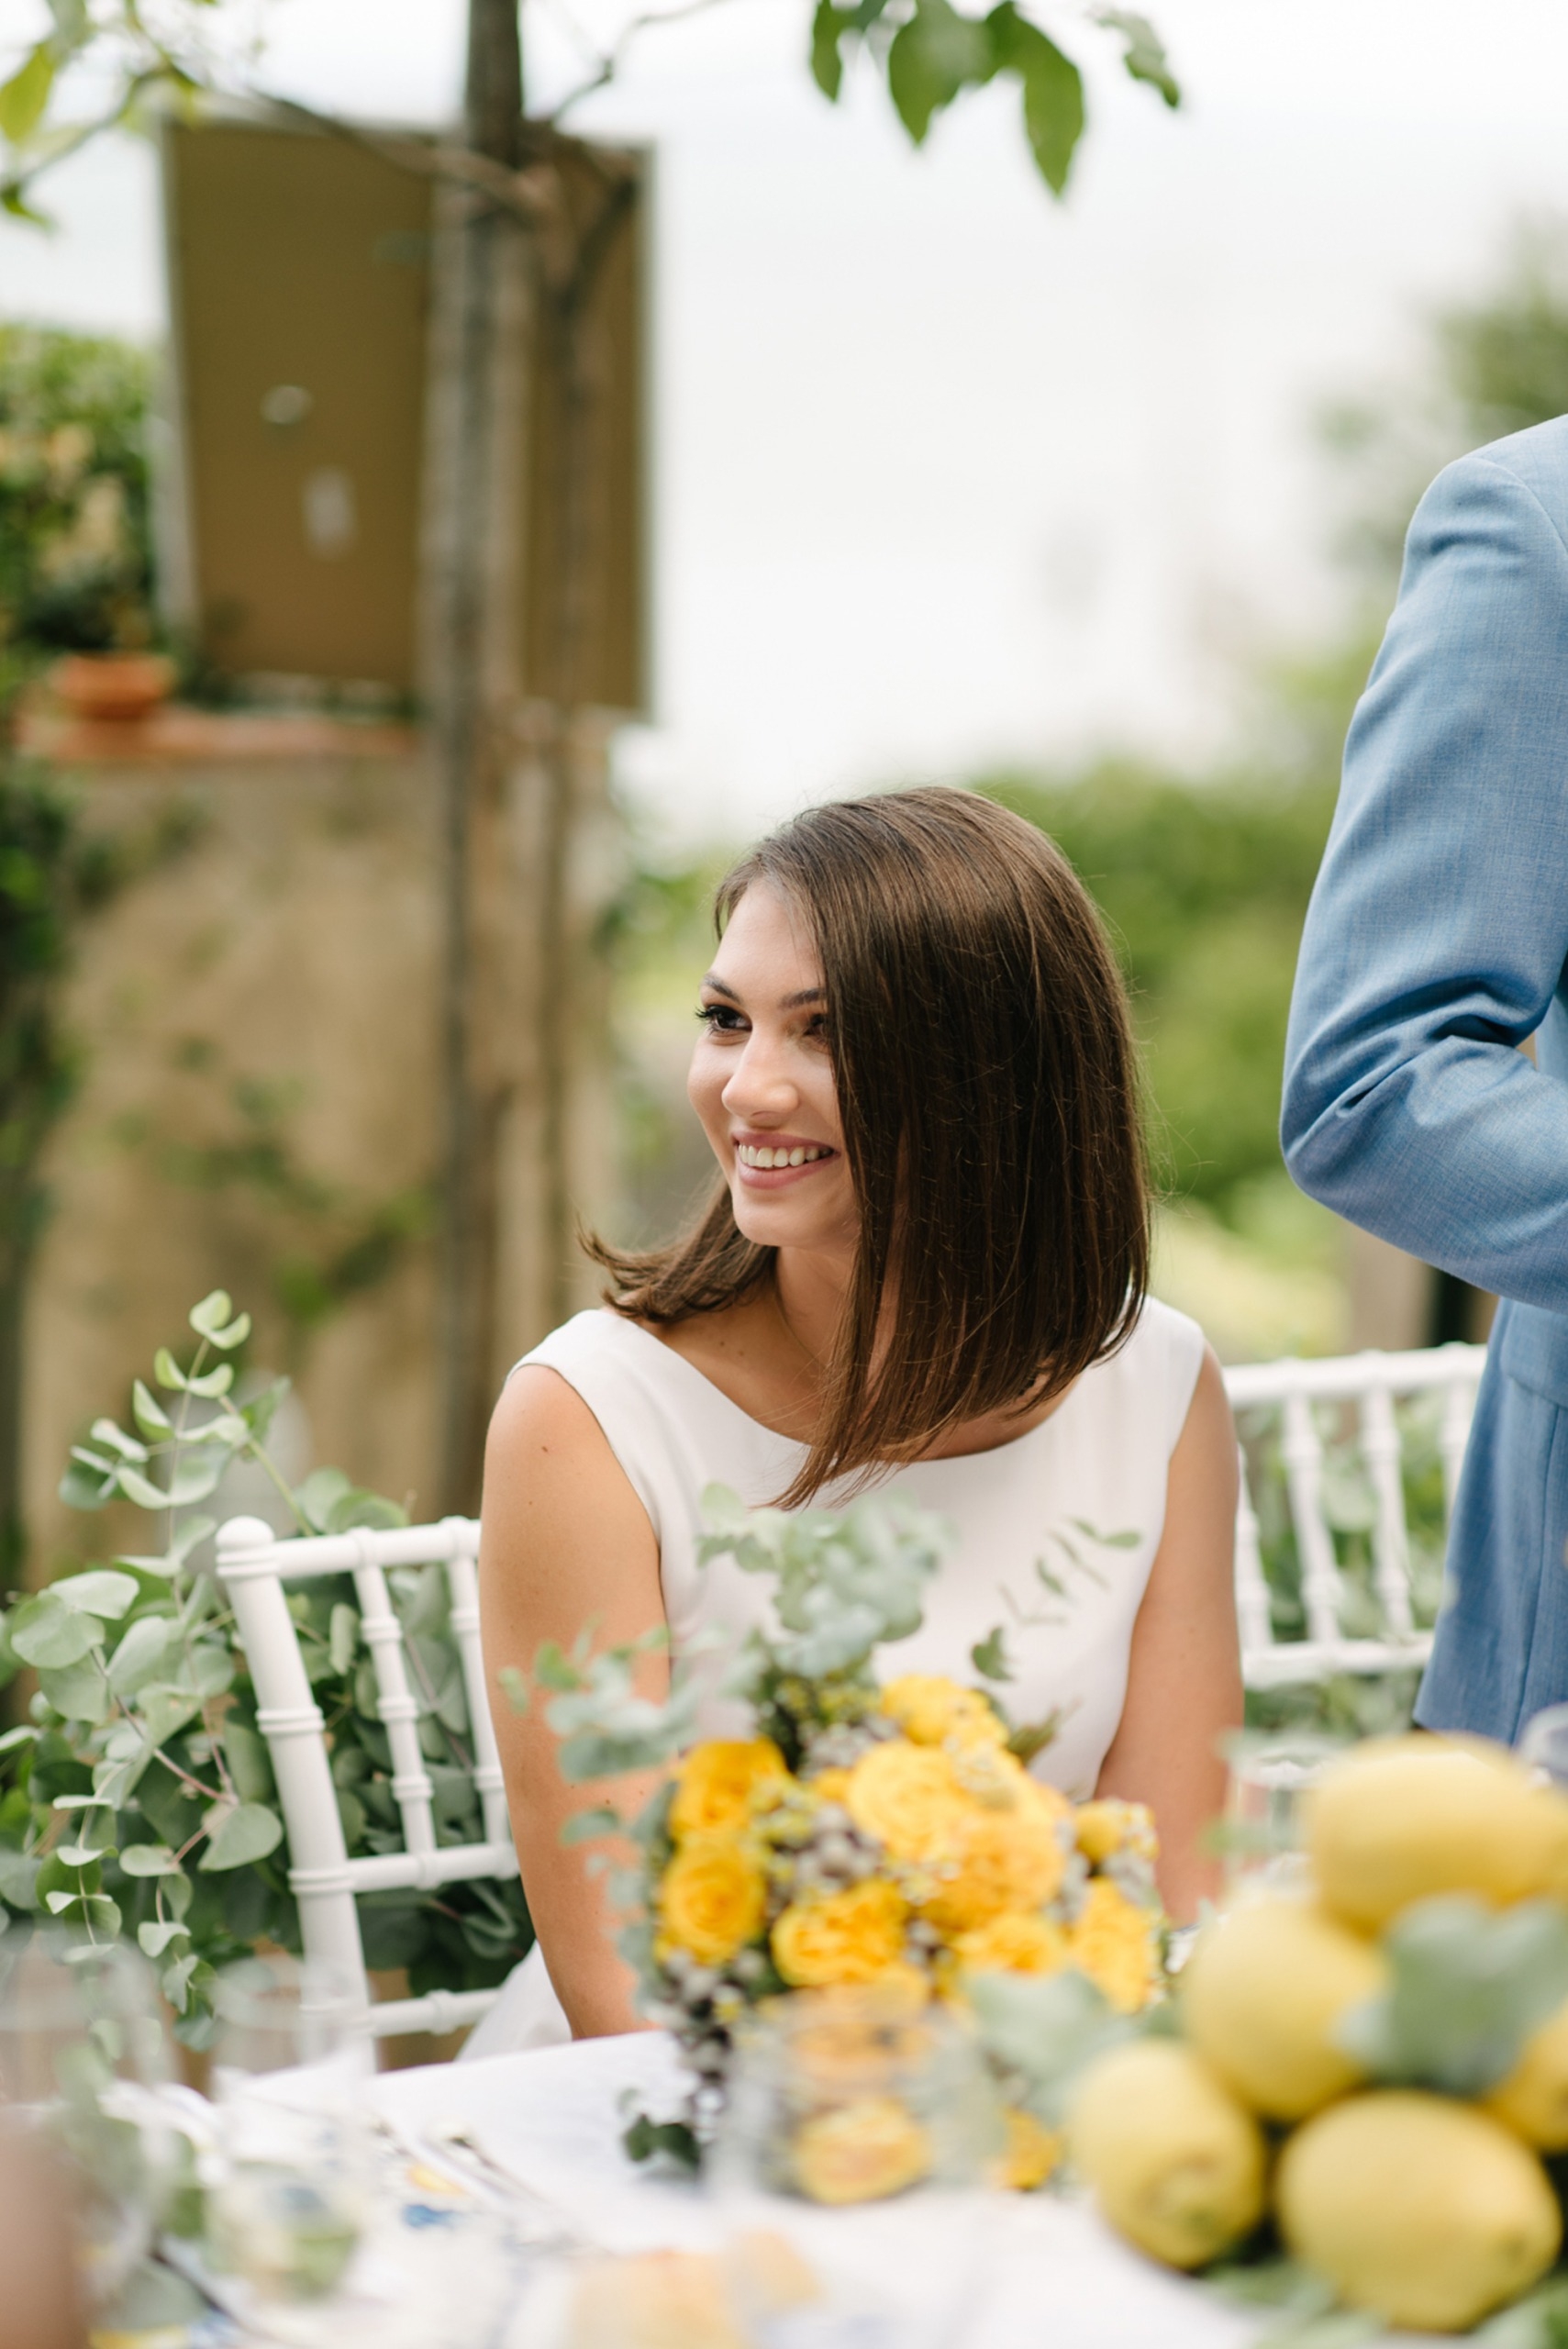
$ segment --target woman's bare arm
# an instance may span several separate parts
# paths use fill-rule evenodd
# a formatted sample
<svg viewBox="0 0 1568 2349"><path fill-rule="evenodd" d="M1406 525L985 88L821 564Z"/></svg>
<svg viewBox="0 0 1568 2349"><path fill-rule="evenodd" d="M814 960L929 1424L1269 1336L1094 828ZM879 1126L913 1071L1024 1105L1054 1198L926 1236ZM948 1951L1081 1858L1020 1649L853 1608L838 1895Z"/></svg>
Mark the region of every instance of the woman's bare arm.
<svg viewBox="0 0 1568 2349"><path fill-rule="evenodd" d="M590 1623L597 1647L632 1640L664 1621L657 1545L647 1515L586 1403L551 1370L531 1365L513 1375L493 1416L486 1453L479 1576L484 1655L513 1828L530 1912L552 1981L575 2038L639 2029L629 1971L614 1950L615 1916L584 1847L563 1848L560 1828L577 1810L607 1798L632 1816L652 1783L633 1775L599 1787L566 1785L557 1767L557 1741L543 1719L546 1701L536 1696L525 1717L515 1713L495 1681L501 1667L530 1669L540 1646L552 1639L567 1649ZM657 1698L668 1689L668 1661L656 1653L643 1660L642 1692Z"/></svg>
<svg viewBox="0 0 1568 2349"><path fill-rule="evenodd" d="M1207 1349L1192 1403L1170 1464L1165 1526L1133 1632L1126 1700L1121 1721L1102 1767L1097 1793L1148 1803L1155 1812L1161 1840L1160 1883L1167 1910L1177 1923L1190 1920L1201 1898L1218 1890L1218 1863L1200 1849L1202 1831L1223 1809L1227 1775L1218 1744L1242 1719L1242 1696L1233 1584L1234 1530L1238 1486L1236 1436L1218 1364Z"/></svg>

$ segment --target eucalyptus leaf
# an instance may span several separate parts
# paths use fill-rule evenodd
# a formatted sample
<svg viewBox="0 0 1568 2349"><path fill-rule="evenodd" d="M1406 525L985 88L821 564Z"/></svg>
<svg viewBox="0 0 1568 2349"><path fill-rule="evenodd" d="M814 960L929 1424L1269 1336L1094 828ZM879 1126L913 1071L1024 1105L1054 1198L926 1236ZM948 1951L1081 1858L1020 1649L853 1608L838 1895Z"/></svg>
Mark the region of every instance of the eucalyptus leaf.
<svg viewBox="0 0 1568 2349"><path fill-rule="evenodd" d="M107 1665L110 1687L121 1698L133 1694L150 1681L168 1677L171 1667L177 1662L183 1647L183 1635L179 1622L167 1617L149 1615L132 1623L120 1641Z"/></svg>
<svg viewBox="0 0 1568 2349"><path fill-rule="evenodd" d="M63 1720L96 1726L106 1719L114 1704L105 1674L91 1656L79 1663L58 1668L39 1668L39 1689L45 1699Z"/></svg>
<svg viewBox="0 0 1568 2349"><path fill-rule="evenodd" d="M162 1957L174 1941L190 1939L188 1927L180 1920L146 1921L138 1928L138 1941L142 1951L150 1959L157 1960Z"/></svg>
<svg viewBox="0 0 1568 2349"><path fill-rule="evenodd" d="M154 1356L154 1375L159 1384L166 1392L184 1392L189 1383L169 1349L161 1346Z"/></svg>
<svg viewBox="0 0 1568 2349"><path fill-rule="evenodd" d="M126 1846L119 1854L119 1865L125 1874L137 1877L159 1877L177 1873L180 1865L173 1853L165 1844L134 1843Z"/></svg>
<svg viewBox="0 0 1568 2349"><path fill-rule="evenodd" d="M595 1840L605 1835L624 1832L624 1823L619 1813L609 1806L596 1806L575 1813L565 1822L560 1831L560 1842L568 1846Z"/></svg>
<svg viewBox="0 0 1568 2349"><path fill-rule="evenodd" d="M139 1691L137 1710L150 1744L158 1747L197 1715L200 1709L200 1698L185 1688L167 1684L150 1684Z"/></svg>
<svg viewBox="0 0 1568 2349"><path fill-rule="evenodd" d="M99 1568L68 1575L50 1586L50 1594L73 1611L108 1620L121 1620L141 1594L134 1577L110 1569Z"/></svg>
<svg viewBox="0 0 1568 2349"><path fill-rule="evenodd" d="M9 1617L8 1631L11 1646L22 1660L37 1667L64 1667L78 1663L104 1642L103 1625L96 1618L72 1610L53 1587L34 1598L22 1601Z"/></svg>
<svg viewBox="0 0 1568 2349"><path fill-rule="evenodd" d="M0 1845L0 1896L14 1908L31 1911L37 1905L37 1884L40 1865L37 1855Z"/></svg>
<svg viewBox="0 0 1568 2349"><path fill-rule="evenodd" d="M122 1464L117 1470L115 1481L118 1490L137 1506L151 1510L159 1510L169 1505L169 1497L165 1491L133 1466Z"/></svg>
<svg viewBox="0 0 1568 2349"><path fill-rule="evenodd" d="M146 1446L119 1429L117 1423L103 1416L93 1422L90 1431L91 1439L106 1452L136 1464L145 1464L150 1456Z"/></svg>
<svg viewBox="0 0 1568 2349"><path fill-rule="evenodd" d="M198 1865L202 1872L217 1872L248 1865L270 1854L283 1842L283 1825L276 1813L268 1806L251 1802L216 1808L206 1816L209 1840Z"/></svg>
<svg viewBox="0 0 1568 2349"><path fill-rule="evenodd" d="M113 1845L98 1846L83 1843L72 1843L60 1846L56 1854L63 1865L80 1868L94 1865L105 1858L113 1849Z"/></svg>
<svg viewBox="0 0 1568 2349"><path fill-rule="evenodd" d="M189 1375L186 1388L193 1395L208 1400L226 1397L232 1387L235 1374L232 1364L222 1363L205 1374Z"/></svg>
<svg viewBox="0 0 1568 2349"><path fill-rule="evenodd" d="M168 1491L161 1497L164 1505L173 1508L183 1508L206 1497L217 1488L227 1463L206 1452L193 1458L187 1452L180 1459L172 1475Z"/></svg>
<svg viewBox="0 0 1568 2349"><path fill-rule="evenodd" d="M222 1740L228 1765L236 1790L243 1800L266 1801L274 1797L275 1786L265 1740L252 1728L231 1717L223 1722Z"/></svg>
<svg viewBox="0 0 1568 2349"><path fill-rule="evenodd" d="M1384 1936L1390 1971L1388 1989L1341 2017L1334 2035L1341 2045L1376 2080L1426 2087L1463 2098L1478 2097L1513 2070L1527 2038L1568 2000L1568 1915L1551 1899L1526 1901L1498 1914L1471 1895L1456 1894L1429 1898L1405 1910Z"/></svg>
<svg viewBox="0 0 1568 2349"><path fill-rule="evenodd" d="M94 1511L104 1508L116 1491L116 1480L113 1471L95 1466L83 1458L79 1449L73 1449L72 1455L57 1488L59 1498L67 1506L83 1511Z"/></svg>
<svg viewBox="0 0 1568 2349"><path fill-rule="evenodd" d="M172 1424L144 1383L139 1378L133 1382L132 1394L133 1415L143 1435L155 1441L173 1434Z"/></svg>
<svg viewBox="0 0 1568 2349"><path fill-rule="evenodd" d="M1076 1970L1067 1969L1047 1977L985 1972L966 1977L965 1987L984 2047L1005 2069L1025 2081L1029 2108L1051 2127L1059 2126L1074 2081L1090 2060L1135 2033L1136 2024L1112 2009L1095 1985Z"/></svg>
<svg viewBox="0 0 1568 2349"><path fill-rule="evenodd" d="M971 1660L976 1671L984 1677L997 1683L1006 1683L1015 1677L1006 1652L1004 1628L998 1624L982 1642L976 1643L971 1650Z"/></svg>
<svg viewBox="0 0 1568 2349"><path fill-rule="evenodd" d="M342 1603L333 1605L329 1620L328 1650L333 1669L339 1673L347 1673L353 1662L359 1643L360 1618L356 1609Z"/></svg>

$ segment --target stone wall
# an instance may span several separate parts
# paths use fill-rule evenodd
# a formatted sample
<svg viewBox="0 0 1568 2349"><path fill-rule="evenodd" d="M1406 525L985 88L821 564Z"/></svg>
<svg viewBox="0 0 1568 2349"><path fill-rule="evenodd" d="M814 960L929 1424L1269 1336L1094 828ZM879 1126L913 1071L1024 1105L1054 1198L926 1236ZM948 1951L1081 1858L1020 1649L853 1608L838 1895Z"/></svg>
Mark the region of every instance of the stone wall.
<svg viewBox="0 0 1568 2349"><path fill-rule="evenodd" d="M416 739L308 720L257 755L223 756L247 721L210 720L180 739L177 754L80 756L80 743L60 744L59 763L92 827L149 838L175 817L189 840L128 886L84 930L64 1011L84 1051L83 1085L48 1155L54 1208L30 1286L27 1335L25 1485L34 1575L65 1553L99 1553L117 1529L63 1509L54 1490L69 1446L96 1412L124 1413L131 1377L183 1329L188 1306L219 1286L256 1315L250 1364L294 1375L304 1415L283 1431L300 1468L306 1453L426 1511L433 1505L436 1436L433 1191L440 1148L437 1019L440 954L437 807ZM538 1337L517 1283L503 1298L495 1375ZM343 1299L315 1319L301 1308L336 1283Z"/></svg>

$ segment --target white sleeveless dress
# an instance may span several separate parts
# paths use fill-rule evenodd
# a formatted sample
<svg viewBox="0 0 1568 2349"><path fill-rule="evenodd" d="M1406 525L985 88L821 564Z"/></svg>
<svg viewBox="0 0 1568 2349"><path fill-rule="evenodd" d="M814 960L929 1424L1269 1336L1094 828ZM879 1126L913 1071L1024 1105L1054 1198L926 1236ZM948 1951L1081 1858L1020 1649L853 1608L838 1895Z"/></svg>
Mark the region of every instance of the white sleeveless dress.
<svg viewBox="0 0 1568 2349"><path fill-rule="evenodd" d="M884 1483L951 1520L955 1547L928 1590L922 1629L881 1653L885 1674L943 1673L973 1682L971 1649L1001 1626L1011 1678L998 1691L1016 1724L1060 1714L1059 1732L1033 1764L1037 1774L1079 1800L1091 1795L1123 1709L1132 1631L1163 1528L1169 1462L1189 1411L1205 1343L1195 1322L1151 1297L1122 1352L1083 1374L1053 1414L1025 1434L984 1453L911 1464L888 1472ZM577 1314L523 1360L556 1371L585 1401L648 1514L659 1546L663 1597L675 1661L700 1630L718 1629L724 1646L698 1664L711 1683L698 1719L701 1737L747 1734L745 1714L716 1691L742 1638L767 1612L769 1586L722 1557L699 1566L700 1497L710 1482L728 1484L751 1507L773 1501L795 1475L804 1448L753 1420L680 1354L607 1308ZM562 2042L571 2035L538 1948L514 1972L462 2053L474 2056ZM828 1486L818 1506L842 1497Z"/></svg>

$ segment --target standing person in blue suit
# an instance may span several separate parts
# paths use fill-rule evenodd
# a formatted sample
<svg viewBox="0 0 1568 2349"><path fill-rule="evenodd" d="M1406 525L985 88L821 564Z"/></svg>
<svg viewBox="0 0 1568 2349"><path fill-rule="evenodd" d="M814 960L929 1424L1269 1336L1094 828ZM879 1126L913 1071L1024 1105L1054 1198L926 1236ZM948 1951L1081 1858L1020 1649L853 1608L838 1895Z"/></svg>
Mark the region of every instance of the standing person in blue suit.
<svg viewBox="0 0 1568 2349"><path fill-rule="evenodd" d="M1425 495L1411 524L1398 602L1348 739L1341 796L1305 930L1287 1046L1282 1141L1300 1186L1356 1223L1502 1298L1450 1538L1450 1594L1417 1709L1418 1721L1513 1741L1535 1710L1568 1698L1568 417L1504 439L1447 467Z"/></svg>

